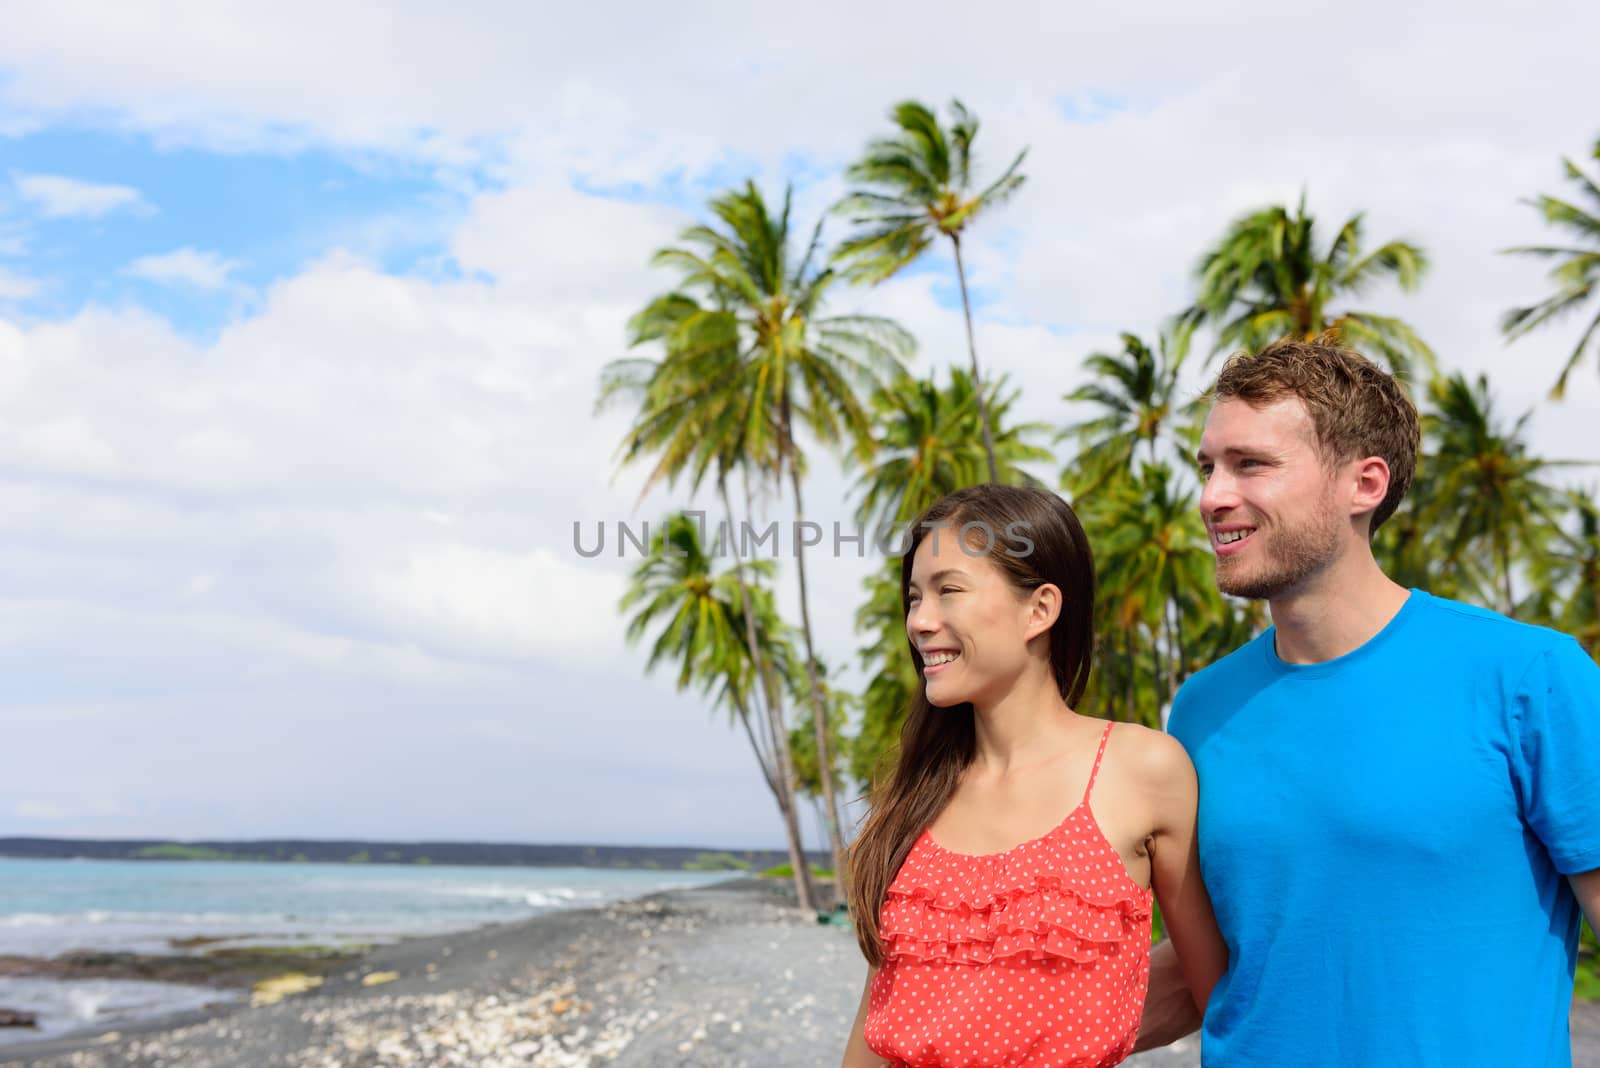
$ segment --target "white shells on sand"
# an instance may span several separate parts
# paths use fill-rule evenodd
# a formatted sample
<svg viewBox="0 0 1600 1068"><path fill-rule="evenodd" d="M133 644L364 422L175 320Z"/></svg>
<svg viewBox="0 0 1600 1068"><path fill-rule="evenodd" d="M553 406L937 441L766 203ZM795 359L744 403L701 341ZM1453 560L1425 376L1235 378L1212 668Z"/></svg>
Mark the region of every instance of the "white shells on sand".
<svg viewBox="0 0 1600 1068"><path fill-rule="evenodd" d="M293 1063L299 1068L341 1068L353 1060L386 1068L417 1065L501 1068L586 1068L609 1061L631 1042L639 1026L648 1024L649 1012L616 1013L588 1021L593 1005L579 999L575 982L567 980L527 996L473 996L459 992L361 1000L311 1012L308 1017L328 1039L299 1053Z"/></svg>

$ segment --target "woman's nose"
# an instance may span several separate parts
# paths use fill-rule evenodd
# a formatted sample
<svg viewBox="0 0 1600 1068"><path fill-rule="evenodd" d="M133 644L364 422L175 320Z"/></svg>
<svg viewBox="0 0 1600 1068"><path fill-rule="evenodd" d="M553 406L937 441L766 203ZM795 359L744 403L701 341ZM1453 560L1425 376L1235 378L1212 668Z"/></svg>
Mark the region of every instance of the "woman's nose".
<svg viewBox="0 0 1600 1068"><path fill-rule="evenodd" d="M929 609L926 601L919 601L911 607L907 619L907 629L913 636L931 633L937 629L938 621L935 613Z"/></svg>

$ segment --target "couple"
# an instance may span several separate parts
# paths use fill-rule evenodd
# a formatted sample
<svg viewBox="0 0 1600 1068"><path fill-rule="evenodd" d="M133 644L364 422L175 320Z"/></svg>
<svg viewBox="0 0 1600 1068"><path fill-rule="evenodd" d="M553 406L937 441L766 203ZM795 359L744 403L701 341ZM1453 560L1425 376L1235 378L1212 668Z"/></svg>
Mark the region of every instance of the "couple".
<svg viewBox="0 0 1600 1068"><path fill-rule="evenodd" d="M1072 511L1052 493L990 485L963 490L934 505L916 529L901 569L908 637L924 681L908 714L897 765L850 851L851 907L870 973L844 1056L844 1067L1107 1066L1202 1027L1201 1055L1207 1068L1450 1066L1542 1067L1570 1065L1568 1026L1580 909L1600 921L1600 670L1572 638L1393 584L1376 565L1368 539L1402 501L1420 446L1417 412L1395 381L1356 353L1318 342L1285 341L1227 361L1215 386L1198 456L1205 483L1200 502L1223 593L1268 601L1275 626L1180 688L1166 734L1075 714L1089 670L1094 579L1089 547ZM1024 555L982 534L1021 527L1032 544ZM1158 902L1171 940L1150 949L1152 900Z"/></svg>

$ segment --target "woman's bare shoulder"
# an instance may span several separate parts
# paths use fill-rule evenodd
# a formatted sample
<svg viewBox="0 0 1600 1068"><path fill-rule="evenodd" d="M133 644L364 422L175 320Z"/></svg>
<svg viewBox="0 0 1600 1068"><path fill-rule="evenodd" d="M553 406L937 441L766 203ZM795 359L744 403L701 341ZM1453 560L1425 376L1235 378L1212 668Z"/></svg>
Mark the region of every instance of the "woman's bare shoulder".
<svg viewBox="0 0 1600 1068"><path fill-rule="evenodd" d="M1116 745L1118 769L1137 787L1166 791L1177 787L1193 789L1194 771L1192 763L1182 744L1170 735L1138 724L1119 723L1112 729L1112 736L1107 746L1108 752Z"/></svg>

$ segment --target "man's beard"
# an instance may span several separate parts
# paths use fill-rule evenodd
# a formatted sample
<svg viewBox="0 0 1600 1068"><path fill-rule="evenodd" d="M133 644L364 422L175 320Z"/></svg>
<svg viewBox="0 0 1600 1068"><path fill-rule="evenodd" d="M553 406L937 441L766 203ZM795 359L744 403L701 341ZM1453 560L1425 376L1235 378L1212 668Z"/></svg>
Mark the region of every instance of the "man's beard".
<svg viewBox="0 0 1600 1068"><path fill-rule="evenodd" d="M1248 570L1240 560L1218 556L1216 563L1216 579L1219 590L1225 594L1249 599L1268 600L1287 594L1329 565L1337 556L1342 533L1339 516L1323 503L1309 520L1294 528L1257 529L1262 543L1251 548L1256 562Z"/></svg>

